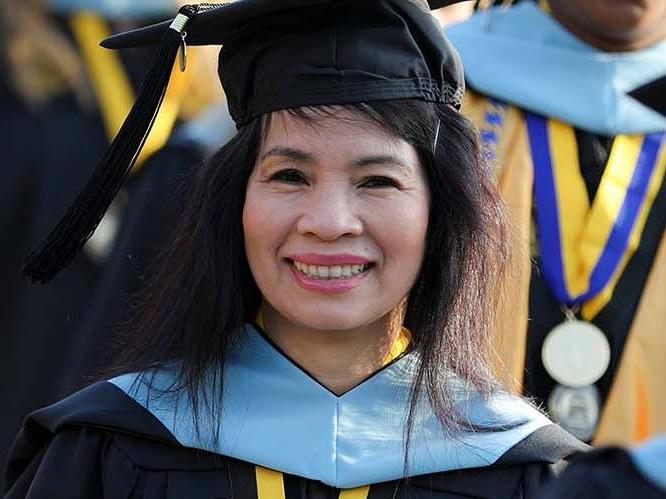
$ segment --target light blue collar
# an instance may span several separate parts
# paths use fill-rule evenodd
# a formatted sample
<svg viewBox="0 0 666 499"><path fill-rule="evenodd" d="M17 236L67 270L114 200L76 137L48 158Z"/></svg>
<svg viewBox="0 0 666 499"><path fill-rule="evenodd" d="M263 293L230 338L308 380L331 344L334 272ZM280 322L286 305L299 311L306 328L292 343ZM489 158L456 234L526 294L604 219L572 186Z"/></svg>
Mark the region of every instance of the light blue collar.
<svg viewBox="0 0 666 499"><path fill-rule="evenodd" d="M216 441L214 428L201 425L200 435L194 430L191 408L185 395L167 394L159 396L144 383L136 382L137 375L124 375L110 381L158 418L182 445L210 451L284 472L318 480L334 487L345 488L397 479L404 476L404 426L411 383L414 376L414 354L406 355L342 396L336 396L316 382L277 350L253 328L248 325L245 343L226 361L222 421ZM490 465L517 443L551 421L521 399L500 395L487 402L463 390L461 383L456 383L459 409L475 424L510 428L496 431L463 433L455 439L444 436L427 402L421 404L414 427L408 471L409 476ZM173 387L175 368L160 370L149 383L159 391Z"/></svg>
<svg viewBox="0 0 666 499"><path fill-rule="evenodd" d="M631 90L666 73L666 40L643 50L626 53L610 53L601 51L586 44L573 36L534 4L527 2L508 9L496 8L487 13L478 13L469 20L447 28L447 35L461 53L468 83L474 89L486 95L506 101L524 109L553 117L587 130L606 135L656 132L666 129L666 119L625 94Z"/></svg>
<svg viewBox="0 0 666 499"><path fill-rule="evenodd" d="M75 11L86 10L95 12L108 19L127 18L138 19L162 16L168 16L175 13L178 4L173 0L48 0L48 6L50 10L57 12L62 12L67 13Z"/></svg>
<svg viewBox="0 0 666 499"><path fill-rule="evenodd" d="M637 447L631 451L631 456L636 466L646 478L656 486L666 491L666 434L656 437Z"/></svg>

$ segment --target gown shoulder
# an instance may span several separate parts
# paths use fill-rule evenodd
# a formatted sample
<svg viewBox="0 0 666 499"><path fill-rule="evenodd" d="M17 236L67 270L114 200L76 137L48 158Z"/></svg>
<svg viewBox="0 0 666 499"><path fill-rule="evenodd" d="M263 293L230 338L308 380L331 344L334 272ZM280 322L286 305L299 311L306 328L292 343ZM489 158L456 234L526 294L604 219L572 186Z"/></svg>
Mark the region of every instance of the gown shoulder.
<svg viewBox="0 0 666 499"><path fill-rule="evenodd" d="M642 470L640 464L628 449L616 447L598 448L584 455L578 456L564 472L559 479L549 484L543 491L543 499L572 499L582 497L589 499L620 499L628 497L635 497L643 499L666 499L666 480L661 470L659 480L653 479ZM660 467L662 471L666 466L664 456L659 456Z"/></svg>
<svg viewBox="0 0 666 499"><path fill-rule="evenodd" d="M172 497L250 499L274 499L261 493L257 485L261 468L253 464L210 452L184 447L161 422L112 383L99 382L56 404L35 412L28 417L15 443L7 469L7 498L67 498L86 497L162 499ZM539 497L537 491L559 463L583 449L578 442L557 426L549 425L535 432L514 446L491 466L442 472L375 484L358 490L368 499L399 498L461 498L506 499ZM278 473L287 498L294 499L310 499L340 497L340 491L314 480L292 475Z"/></svg>

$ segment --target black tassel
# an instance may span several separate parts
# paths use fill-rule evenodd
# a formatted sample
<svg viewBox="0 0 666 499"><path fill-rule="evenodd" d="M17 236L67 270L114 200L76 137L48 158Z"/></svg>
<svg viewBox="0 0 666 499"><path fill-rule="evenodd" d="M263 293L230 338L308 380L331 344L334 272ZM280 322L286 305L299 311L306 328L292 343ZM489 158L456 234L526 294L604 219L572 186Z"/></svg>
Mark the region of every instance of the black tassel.
<svg viewBox="0 0 666 499"><path fill-rule="evenodd" d="M93 233L129 174L140 152L152 126L166 92L173 66L179 49L184 42L183 29L189 20L197 11L197 6L186 6L181 8L171 28L167 29L157 53L155 61L144 81L137 99L120 130L95 169L91 178L45 241L30 255L23 269L23 274L34 282L45 283L54 278L76 256Z"/></svg>

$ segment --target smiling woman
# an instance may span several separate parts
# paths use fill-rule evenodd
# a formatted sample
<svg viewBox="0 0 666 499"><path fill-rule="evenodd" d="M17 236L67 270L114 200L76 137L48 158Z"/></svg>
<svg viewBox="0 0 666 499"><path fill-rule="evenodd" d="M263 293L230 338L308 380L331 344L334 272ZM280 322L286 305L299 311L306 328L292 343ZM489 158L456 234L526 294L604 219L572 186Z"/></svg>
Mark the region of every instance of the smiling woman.
<svg viewBox="0 0 666 499"><path fill-rule="evenodd" d="M489 172L481 158L475 132L458 111L463 84L458 60L423 3L413 0L294 0L278 5L272 0L244 0L195 15L187 37L200 43L222 43L221 75L239 131L235 137L197 171L175 239L165 253L117 361L117 377L97 384L29 417L8 470L14 496L46 489L50 479L62 481L63 467L77 471L67 482L65 496L286 498L533 497L552 464L582 449L579 443L525 402L506 393L489 368L495 308L505 270L508 238L502 207ZM146 43L155 27L116 38L113 44ZM270 43L258 42L257 29L272 34Z"/></svg>
<svg viewBox="0 0 666 499"><path fill-rule="evenodd" d="M346 391L377 368L398 335L402 321L400 304L406 299L421 267L428 221L429 195L425 174L416 148L401 137L391 136L377 124L342 108L325 117L311 114L301 117L280 113L272 120L260 150L260 157L248 181L243 217L245 248L250 268L264 300L263 316L267 332L284 351L322 382L332 378L334 392ZM321 350L308 345L324 345Z"/></svg>

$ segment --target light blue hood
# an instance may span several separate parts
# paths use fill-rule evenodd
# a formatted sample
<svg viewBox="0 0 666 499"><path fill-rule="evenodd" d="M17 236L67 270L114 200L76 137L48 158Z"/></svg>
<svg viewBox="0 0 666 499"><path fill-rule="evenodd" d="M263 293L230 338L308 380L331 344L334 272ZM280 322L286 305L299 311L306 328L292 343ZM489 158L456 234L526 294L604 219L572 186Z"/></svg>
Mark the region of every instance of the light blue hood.
<svg viewBox="0 0 666 499"><path fill-rule="evenodd" d="M414 376L415 354L407 354L342 396L331 393L282 354L252 327L247 326L244 344L226 361L221 426L201 425L199 435L194 429L191 405L185 395L174 392L159 394L173 387L177 366L160 370L153 376L124 375L111 381L156 417L184 446L206 450L281 471L317 480L332 486L345 488L397 479L404 476L404 432L410 390ZM490 465L519 442L551 422L522 399L502 394L487 402L464 388L463 384L451 378L457 394L458 408L472 424L495 427L496 431L464 432L455 438L445 437L427 402L420 404L415 421L408 470L409 476ZM219 395L208 393L209 397L219 399Z"/></svg>
<svg viewBox="0 0 666 499"><path fill-rule="evenodd" d="M510 103L527 110L555 118L593 132L606 135L658 132L666 129L666 119L628 96L627 92L666 73L666 40L642 50L624 53L610 53L601 51L579 40L563 28L555 20L532 3L523 3L508 9L497 7L486 13L477 13L468 21L449 27L446 34L459 51L463 60L468 85L478 92Z"/></svg>

